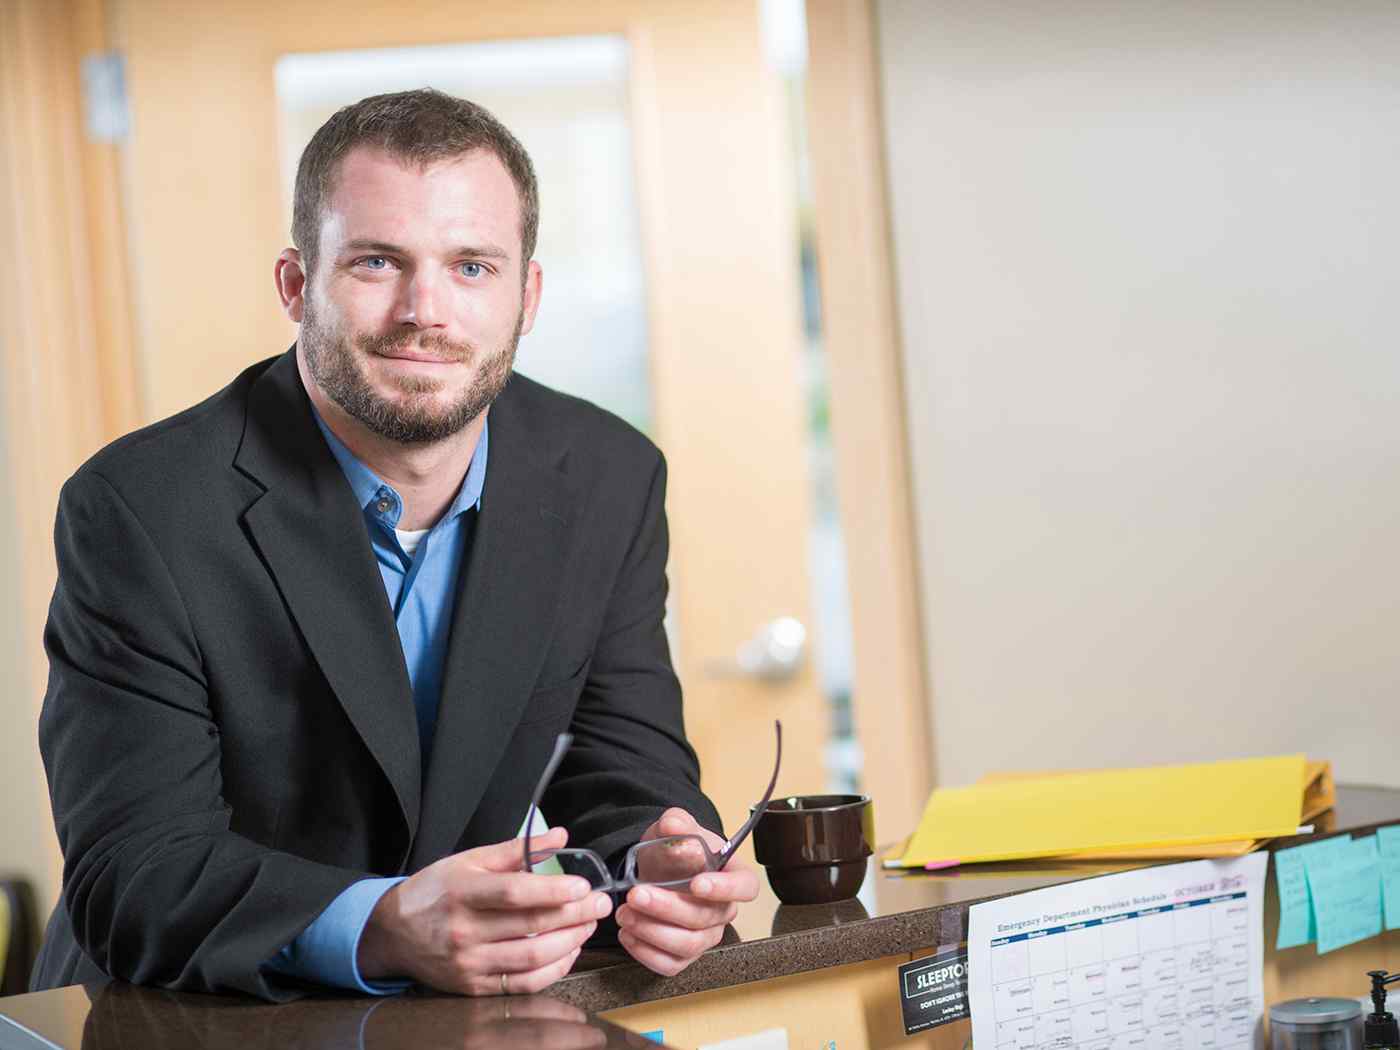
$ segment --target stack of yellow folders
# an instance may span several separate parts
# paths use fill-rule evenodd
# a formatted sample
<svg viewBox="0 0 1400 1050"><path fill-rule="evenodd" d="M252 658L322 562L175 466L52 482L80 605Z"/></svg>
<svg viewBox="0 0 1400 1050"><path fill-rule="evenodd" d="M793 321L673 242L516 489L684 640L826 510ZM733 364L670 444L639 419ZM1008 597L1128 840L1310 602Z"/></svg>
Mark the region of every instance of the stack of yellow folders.
<svg viewBox="0 0 1400 1050"><path fill-rule="evenodd" d="M1335 793L1329 765L1296 755L1183 765L1046 774L1003 774L972 786L933 791L914 834L884 859L886 867L923 868L1040 858L1126 860L1240 855L1258 847L1262 840L1296 834L1301 824L1334 805Z"/></svg>

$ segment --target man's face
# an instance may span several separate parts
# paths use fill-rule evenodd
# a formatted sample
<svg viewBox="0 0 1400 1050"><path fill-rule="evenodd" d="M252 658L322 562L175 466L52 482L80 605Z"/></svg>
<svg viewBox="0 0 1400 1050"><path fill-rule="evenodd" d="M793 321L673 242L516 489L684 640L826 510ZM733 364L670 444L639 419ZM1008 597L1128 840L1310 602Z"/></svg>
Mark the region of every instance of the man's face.
<svg viewBox="0 0 1400 1050"><path fill-rule="evenodd" d="M429 443L452 436L478 417L500 392L510 374L518 339L532 324L540 288L539 268L521 257L519 194L504 165L490 152L478 151L419 170L375 149L359 148L346 155L323 214L316 267L306 282L299 343L311 376L327 397L374 432L401 443Z"/></svg>

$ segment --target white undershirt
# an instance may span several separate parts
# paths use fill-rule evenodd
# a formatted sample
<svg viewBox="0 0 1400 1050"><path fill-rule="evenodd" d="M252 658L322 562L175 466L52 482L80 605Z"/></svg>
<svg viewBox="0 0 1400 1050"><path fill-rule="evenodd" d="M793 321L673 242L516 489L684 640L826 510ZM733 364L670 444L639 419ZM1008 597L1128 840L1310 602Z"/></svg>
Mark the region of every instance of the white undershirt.
<svg viewBox="0 0 1400 1050"><path fill-rule="evenodd" d="M424 537L431 529L411 530L394 529L395 533L399 543L405 553L411 557L415 554L416 548Z"/></svg>

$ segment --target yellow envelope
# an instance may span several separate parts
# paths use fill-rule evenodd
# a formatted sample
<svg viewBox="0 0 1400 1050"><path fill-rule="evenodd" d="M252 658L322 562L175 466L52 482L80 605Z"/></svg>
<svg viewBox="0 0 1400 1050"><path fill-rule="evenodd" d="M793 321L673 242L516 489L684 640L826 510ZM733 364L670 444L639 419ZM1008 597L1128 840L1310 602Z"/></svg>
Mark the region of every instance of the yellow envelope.
<svg viewBox="0 0 1400 1050"><path fill-rule="evenodd" d="M1269 839L1249 839L1190 845L1174 845L1130 849L1084 850L1065 855L1062 860L1132 860L1151 861L1181 859L1223 858L1243 855L1263 847ZM1330 762L1323 760L1308 760L1305 768L1300 822L1304 824L1311 822L1335 805L1336 793ZM1002 772L985 775L980 782L984 783L1064 775L1066 771ZM1096 771L1070 771L1083 774Z"/></svg>
<svg viewBox="0 0 1400 1050"><path fill-rule="evenodd" d="M1306 760L1300 755L1195 764L1059 774L1029 778L1014 777L966 787L936 790L929 799L919 824L898 862L908 868L951 859L964 863L1060 856L1092 851L1096 857L1122 856L1127 852L1222 843L1227 855L1248 851L1255 840L1294 834L1302 818Z"/></svg>

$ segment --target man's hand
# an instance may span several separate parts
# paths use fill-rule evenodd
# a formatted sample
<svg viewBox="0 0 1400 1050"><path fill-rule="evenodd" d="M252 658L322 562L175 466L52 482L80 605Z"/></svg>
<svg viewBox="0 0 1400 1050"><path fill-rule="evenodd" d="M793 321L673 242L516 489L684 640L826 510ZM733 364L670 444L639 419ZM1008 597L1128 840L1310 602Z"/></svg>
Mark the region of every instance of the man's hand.
<svg viewBox="0 0 1400 1050"><path fill-rule="evenodd" d="M576 876L538 875L523 870L522 843L518 839L464 851L434 863L386 892L373 910L361 937L357 959L363 978L408 977L443 991L474 995L538 992L566 974L599 920L612 910L608 895L590 891L586 880ZM568 837L563 828L555 828L531 842L541 849L563 848Z"/></svg>
<svg viewBox="0 0 1400 1050"><path fill-rule="evenodd" d="M701 874L692 879L687 892L648 886L633 887L617 913L620 943L636 960L657 973L670 976L679 973L706 950L720 942L725 926L737 915L737 902L753 901L760 887L755 871L736 857L731 859L722 871ZM641 836L644 841L671 835L693 834L702 837L715 853L724 847L723 839L700 826L688 812L672 807Z"/></svg>

